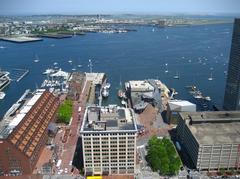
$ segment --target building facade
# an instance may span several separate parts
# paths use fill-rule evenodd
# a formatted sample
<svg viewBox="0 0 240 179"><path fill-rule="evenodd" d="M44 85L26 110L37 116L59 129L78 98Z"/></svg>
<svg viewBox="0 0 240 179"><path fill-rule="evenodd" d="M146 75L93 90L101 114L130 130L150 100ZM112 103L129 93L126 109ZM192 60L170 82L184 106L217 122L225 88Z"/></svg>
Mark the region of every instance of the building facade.
<svg viewBox="0 0 240 179"><path fill-rule="evenodd" d="M82 145L84 164L85 174L88 175L129 174L134 174L135 170L136 158L136 146L137 128L135 120L134 113L131 109L116 107L118 106L109 106L107 107L88 107L85 113L83 124L80 132L82 141Z"/></svg>
<svg viewBox="0 0 240 179"><path fill-rule="evenodd" d="M227 78L225 91L224 102L223 108L226 110L240 110L240 19L235 19L233 31L232 42L230 56L229 64L228 69L228 74Z"/></svg>
<svg viewBox="0 0 240 179"><path fill-rule="evenodd" d="M195 168L199 170L208 170L208 171L224 169L239 169L240 167L240 112L234 111L229 112L221 111L216 112L183 112L179 114L179 122L177 128L177 134L180 144L184 146L184 149L188 154Z"/></svg>
<svg viewBox="0 0 240 179"><path fill-rule="evenodd" d="M34 94L30 93L20 102L21 105L16 109L15 114L10 115L2 120L0 124L0 176L13 176L20 175L31 174L34 169L36 164L48 138L47 136L48 130L47 130L49 123L55 119L56 112L59 104L58 99L54 95L47 91L43 90L37 90Z"/></svg>

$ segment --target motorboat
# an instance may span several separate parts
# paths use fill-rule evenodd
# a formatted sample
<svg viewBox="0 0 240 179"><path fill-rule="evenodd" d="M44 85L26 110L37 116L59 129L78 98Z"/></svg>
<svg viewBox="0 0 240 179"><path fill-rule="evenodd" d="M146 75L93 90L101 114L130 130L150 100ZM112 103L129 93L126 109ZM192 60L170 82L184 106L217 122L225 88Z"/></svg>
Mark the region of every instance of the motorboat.
<svg viewBox="0 0 240 179"><path fill-rule="evenodd" d="M103 97L105 97L105 98L109 96L109 90L111 86L111 84L109 83L107 83L103 85L102 88L102 92L101 92Z"/></svg>
<svg viewBox="0 0 240 179"><path fill-rule="evenodd" d="M50 74L55 72L55 70L50 68L49 68L45 70L46 71L42 73L45 75Z"/></svg>
<svg viewBox="0 0 240 179"><path fill-rule="evenodd" d="M212 72L210 76L208 79L210 81L214 80L213 79Z"/></svg>
<svg viewBox="0 0 240 179"><path fill-rule="evenodd" d="M175 79L179 79L180 77L179 73L176 73L176 76L175 74L173 78Z"/></svg>
<svg viewBox="0 0 240 179"><path fill-rule="evenodd" d="M4 92L0 92L0 100L4 99L4 98L6 94Z"/></svg>
<svg viewBox="0 0 240 179"><path fill-rule="evenodd" d="M204 97L203 99L207 101L211 101L211 98L208 96Z"/></svg>
<svg viewBox="0 0 240 179"><path fill-rule="evenodd" d="M34 61L36 63L38 63L40 61L37 55L36 54Z"/></svg>

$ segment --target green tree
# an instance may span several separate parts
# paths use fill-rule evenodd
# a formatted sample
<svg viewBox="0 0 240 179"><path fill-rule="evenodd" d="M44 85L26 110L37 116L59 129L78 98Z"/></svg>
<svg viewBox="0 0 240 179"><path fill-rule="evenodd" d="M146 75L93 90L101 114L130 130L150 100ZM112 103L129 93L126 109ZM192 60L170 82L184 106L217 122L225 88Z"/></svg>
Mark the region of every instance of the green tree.
<svg viewBox="0 0 240 179"><path fill-rule="evenodd" d="M151 138L148 143L148 150L147 159L153 171L161 171L159 172L163 175L175 175L179 170L181 166L181 161L171 141L168 139L167 138L159 139L155 136Z"/></svg>

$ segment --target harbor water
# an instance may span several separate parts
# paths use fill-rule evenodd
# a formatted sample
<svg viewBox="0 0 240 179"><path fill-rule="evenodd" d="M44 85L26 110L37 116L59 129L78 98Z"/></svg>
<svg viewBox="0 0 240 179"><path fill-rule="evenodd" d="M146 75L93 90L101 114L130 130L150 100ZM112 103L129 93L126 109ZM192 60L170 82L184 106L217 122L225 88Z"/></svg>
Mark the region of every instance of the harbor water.
<svg viewBox="0 0 240 179"><path fill-rule="evenodd" d="M1 69L10 71L14 69L28 69L29 73L21 81L17 82L14 81L4 90L6 94L5 99L0 101L0 117L4 114L13 103L17 101L26 89L35 89L41 86L42 81L46 78L41 74L48 68L59 67L66 71L71 71L75 68L81 71L89 71L88 62L92 58L93 68L93 72L104 72L108 75L108 80L111 84L110 95L105 103L114 103L118 102L117 93L121 79L122 83L129 80L139 80L151 78L158 78L170 88L175 88L178 94L175 98L189 100L193 101L193 97L188 92L184 86L196 85L201 92L206 96L210 96L213 102L218 106L222 106L226 76L224 72L227 70L231 42L232 30L232 24L221 24L219 25L208 25L181 27L160 28L148 26L131 26L132 29L136 29L136 32L114 34L94 33L90 33L83 36L74 36L73 38L59 39L52 39L46 38L42 41L29 43L20 44L0 41L0 45L7 48L0 48L0 67ZM34 62L36 54L39 59L38 63ZM179 74L179 79L174 79L175 74ZM207 80L212 73L213 80ZM71 59L72 63L67 62Z"/></svg>

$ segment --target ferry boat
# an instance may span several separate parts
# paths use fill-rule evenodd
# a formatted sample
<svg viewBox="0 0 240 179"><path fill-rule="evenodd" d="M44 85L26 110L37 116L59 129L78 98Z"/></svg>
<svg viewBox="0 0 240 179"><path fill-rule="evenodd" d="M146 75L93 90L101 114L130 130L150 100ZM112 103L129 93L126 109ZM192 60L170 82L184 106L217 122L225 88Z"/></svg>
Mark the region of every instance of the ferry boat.
<svg viewBox="0 0 240 179"><path fill-rule="evenodd" d="M0 91L1 91L7 86L10 84L9 72L3 71L0 70Z"/></svg>

